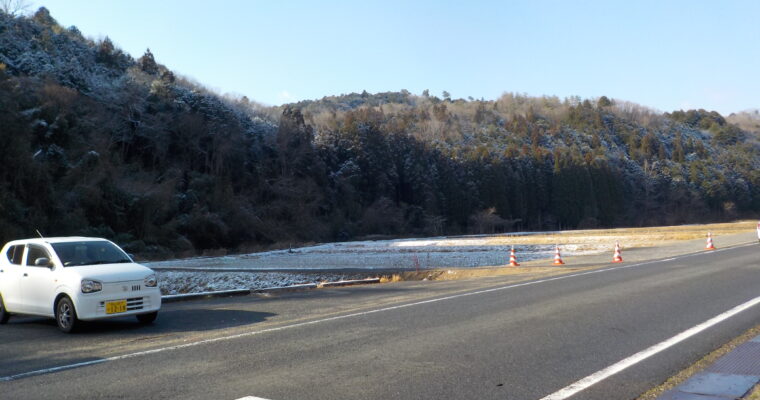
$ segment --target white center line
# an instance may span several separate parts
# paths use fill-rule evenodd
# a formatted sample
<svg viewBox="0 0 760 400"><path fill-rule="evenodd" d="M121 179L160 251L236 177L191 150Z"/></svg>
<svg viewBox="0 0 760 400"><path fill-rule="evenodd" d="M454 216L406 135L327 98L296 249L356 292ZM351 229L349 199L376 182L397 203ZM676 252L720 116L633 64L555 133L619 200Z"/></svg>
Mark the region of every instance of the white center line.
<svg viewBox="0 0 760 400"><path fill-rule="evenodd" d="M733 308L670 338L635 354L578 381L556 392L541 399L542 400L564 400L585 389L621 371L642 361L647 358L660 352L725 320L747 309L760 303L760 296Z"/></svg>
<svg viewBox="0 0 760 400"><path fill-rule="evenodd" d="M433 303L471 296L538 284L605 272L614 271L638 267L662 262L662 260L654 260L640 263L594 270L521 283L438 298L372 310L337 316L322 319L243 333L182 344L121 355L89 361L48 368L0 377L0 382L4 382L72 369L87 366L165 352L252 336L339 320L346 319ZM721 251L754 245L753 243L712 251L713 254ZM693 257L704 253L699 252L672 258L677 259Z"/></svg>
<svg viewBox="0 0 760 400"><path fill-rule="evenodd" d="M237 399L238 400L268 400L263 398L251 396L247 396Z"/></svg>

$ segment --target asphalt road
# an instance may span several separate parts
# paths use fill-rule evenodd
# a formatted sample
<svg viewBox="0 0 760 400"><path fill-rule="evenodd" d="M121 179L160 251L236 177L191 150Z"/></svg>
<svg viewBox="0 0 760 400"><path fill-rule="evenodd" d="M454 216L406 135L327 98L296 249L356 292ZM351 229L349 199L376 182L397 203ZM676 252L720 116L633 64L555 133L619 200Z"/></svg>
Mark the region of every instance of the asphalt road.
<svg viewBox="0 0 760 400"><path fill-rule="evenodd" d="M8 325L0 326L0 399L238 399L249 395L272 400L303 399L539 399L760 295L760 247L756 244L644 264L624 263L590 273L573 274L516 286L503 277L461 281L399 283L282 294L268 297L248 296L166 304L154 326L142 327L130 318L91 324L80 334L59 334L51 320L13 317ZM760 321L760 305L750 308L694 336L605 379L574 395L572 399L633 399ZM63 370L41 372L63 366Z"/></svg>

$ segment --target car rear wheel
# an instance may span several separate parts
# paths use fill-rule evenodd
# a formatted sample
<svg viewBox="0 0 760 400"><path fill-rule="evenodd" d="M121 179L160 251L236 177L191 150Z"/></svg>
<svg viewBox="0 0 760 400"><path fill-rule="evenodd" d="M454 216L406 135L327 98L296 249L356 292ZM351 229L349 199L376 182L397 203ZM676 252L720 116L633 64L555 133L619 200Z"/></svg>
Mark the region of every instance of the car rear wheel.
<svg viewBox="0 0 760 400"><path fill-rule="evenodd" d="M79 321L72 301L67 297L63 297L57 302L55 310L56 310L55 315L56 321L59 328L62 332L69 333L75 331L79 325Z"/></svg>
<svg viewBox="0 0 760 400"><path fill-rule="evenodd" d="M5 308L3 300L2 295L0 295L0 324L5 324L9 321L10 315Z"/></svg>
<svg viewBox="0 0 760 400"><path fill-rule="evenodd" d="M149 324L153 322L154 322L157 317L158 312L157 311L145 314L140 314L136 315L136 317L140 323L145 324Z"/></svg>

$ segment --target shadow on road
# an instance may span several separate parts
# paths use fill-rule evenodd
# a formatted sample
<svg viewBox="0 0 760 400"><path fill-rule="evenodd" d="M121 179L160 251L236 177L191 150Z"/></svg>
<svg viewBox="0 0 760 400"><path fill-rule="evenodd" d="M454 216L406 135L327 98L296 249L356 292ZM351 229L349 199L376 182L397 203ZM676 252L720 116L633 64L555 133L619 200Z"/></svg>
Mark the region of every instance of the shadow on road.
<svg viewBox="0 0 760 400"><path fill-rule="evenodd" d="M162 310L154 324L143 325L132 315L109 320L84 322L78 332L71 334L59 332L53 319L13 316L7 325L0 326L0 377L59 366L100 360L99 355L108 355L133 352L143 350L182 338L181 333L211 331L256 324L264 321L276 315L272 313L233 309L197 308ZM94 357L81 357L89 353Z"/></svg>
<svg viewBox="0 0 760 400"><path fill-rule="evenodd" d="M213 330L253 324L264 321L268 318L277 315L272 313L243 310L225 309L193 308L191 309L165 310L160 311L158 317L154 323L145 325L138 322L134 316L128 316L105 320L93 321L82 321L81 328L73 335L120 334L135 334L144 335L158 333L170 333ZM4 330L22 329L18 333L32 333L40 328L57 332L55 321L53 319L13 317Z"/></svg>
<svg viewBox="0 0 760 400"><path fill-rule="evenodd" d="M191 309L165 310L159 312L158 318L153 324L145 325L138 323L134 317L127 317L109 320L97 321L92 321L85 324L79 334L90 334L107 333L111 331L123 332L128 331L136 331L142 334L158 332L164 333L200 331L207 331L247 325L265 321L266 319L276 315L271 313L245 310L223 309L195 308Z"/></svg>

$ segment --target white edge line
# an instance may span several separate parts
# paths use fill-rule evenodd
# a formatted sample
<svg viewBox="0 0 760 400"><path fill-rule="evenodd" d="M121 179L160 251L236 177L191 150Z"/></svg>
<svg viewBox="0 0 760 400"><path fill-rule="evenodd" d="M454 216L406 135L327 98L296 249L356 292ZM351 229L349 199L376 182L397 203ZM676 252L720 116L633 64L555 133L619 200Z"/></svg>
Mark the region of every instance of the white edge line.
<svg viewBox="0 0 760 400"><path fill-rule="evenodd" d="M585 389L625 369L638 363L651 356L656 354L729 318L751 307L760 303L760 296L735 307L708 320L676 335L666 340L637 353L614 364L565 387L554 393L542 398L541 400L564 400Z"/></svg>
<svg viewBox="0 0 760 400"><path fill-rule="evenodd" d="M237 399L238 400L268 400L263 398L251 396L247 396Z"/></svg>
<svg viewBox="0 0 760 400"><path fill-rule="evenodd" d="M599 273L627 269L662 262L661 259L628 265L599 269L573 274L559 276L488 289L405 304L349 314L322 319L243 333L182 344L121 355L90 361L48 368L12 375L0 377L0 382L5 382L56 372L103 363L187 348L212 343L231 340L251 336L339 320L368 315L454 299L532 285ZM704 253L695 253L672 258L672 260L700 255ZM711 254L725 250L753 245L752 244L745 245L711 251ZM567 397L547 397L540 400L559 400ZM760 297L754 300L760 301Z"/></svg>

